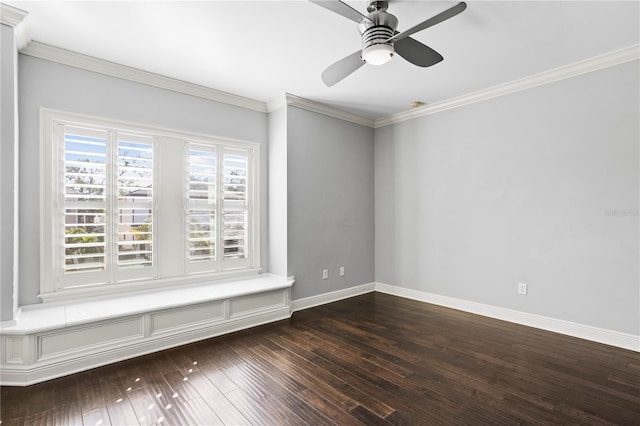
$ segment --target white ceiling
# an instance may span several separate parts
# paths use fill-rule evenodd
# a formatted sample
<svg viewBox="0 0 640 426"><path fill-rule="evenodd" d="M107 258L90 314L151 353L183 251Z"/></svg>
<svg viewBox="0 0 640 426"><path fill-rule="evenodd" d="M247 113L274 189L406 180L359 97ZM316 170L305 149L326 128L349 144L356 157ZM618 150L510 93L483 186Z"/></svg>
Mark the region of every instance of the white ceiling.
<svg viewBox="0 0 640 426"><path fill-rule="evenodd" d="M441 52L445 61L429 68L419 68L397 56L381 67L365 66L332 88L325 87L319 76L326 66L359 49L360 37L354 22L304 0L284 1L110 1L106 2L84 1L4 1L29 12L24 28L32 40L234 94L267 102L280 98L285 92L342 109L373 119L408 110L412 101L433 103L640 43L640 3L636 1L549 1L468 1L468 9L456 17L416 34L414 38ZM397 1L390 1L389 11L398 17L400 32L454 5L452 1ZM350 5L365 14L366 1L346 1Z"/></svg>

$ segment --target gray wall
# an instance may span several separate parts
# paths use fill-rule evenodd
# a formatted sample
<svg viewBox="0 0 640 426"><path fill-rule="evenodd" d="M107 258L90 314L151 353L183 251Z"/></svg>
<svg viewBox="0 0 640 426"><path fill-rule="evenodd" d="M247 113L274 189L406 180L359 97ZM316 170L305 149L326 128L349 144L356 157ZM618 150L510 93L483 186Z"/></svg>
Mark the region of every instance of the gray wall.
<svg viewBox="0 0 640 426"><path fill-rule="evenodd" d="M639 249L639 71L636 61L517 93L377 129L375 135L376 281L446 296L488 304L627 333L640 334ZM517 295L517 282L529 283L529 295Z"/></svg>
<svg viewBox="0 0 640 426"><path fill-rule="evenodd" d="M287 107L288 199L288 263L289 275L294 275L296 280L293 290L293 300L309 297L354 286L374 282L374 162L373 129L293 107ZM329 279L322 280L322 269L329 269ZM345 266L345 277L338 277L339 266Z"/></svg>
<svg viewBox="0 0 640 426"><path fill-rule="evenodd" d="M39 283L39 128L39 108L44 107L162 127L261 143L261 176L264 183L261 188L262 202L261 211L267 212L267 114L248 110L79 69L23 55L19 55L20 162L20 305L38 303ZM263 236L261 243L262 264L266 266L267 240L267 215L262 215L261 228Z"/></svg>

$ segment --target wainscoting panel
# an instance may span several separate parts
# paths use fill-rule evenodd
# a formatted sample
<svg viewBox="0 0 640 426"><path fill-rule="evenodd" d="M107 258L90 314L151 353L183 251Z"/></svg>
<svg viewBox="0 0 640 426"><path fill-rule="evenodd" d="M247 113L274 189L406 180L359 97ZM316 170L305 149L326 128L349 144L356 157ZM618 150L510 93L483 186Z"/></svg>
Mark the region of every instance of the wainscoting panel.
<svg viewBox="0 0 640 426"><path fill-rule="evenodd" d="M251 295L235 298L230 300L230 318L235 318L250 315L272 309L282 308L289 305L288 295L280 291L274 291L266 293L262 293L258 295Z"/></svg>
<svg viewBox="0 0 640 426"><path fill-rule="evenodd" d="M144 338L144 317L139 316L115 321L96 322L85 326L78 326L37 335L37 361L43 361L53 358L67 355L76 356L80 353L97 351L102 348L114 345L123 345L135 340Z"/></svg>
<svg viewBox="0 0 640 426"><path fill-rule="evenodd" d="M18 320L0 324L0 384L4 386L25 386L165 349L288 318L291 314L291 288L294 279L263 274L258 277L190 289L181 289L169 291L161 297L150 297L145 307L128 303L127 298L100 300L90 303L49 306L45 304L26 308ZM83 320L79 322L73 311L83 311ZM127 303L135 309L127 314L123 308ZM203 299L202 294L207 294L209 300ZM115 305L119 308L114 317Z"/></svg>
<svg viewBox="0 0 640 426"><path fill-rule="evenodd" d="M181 331L196 329L203 325L210 325L221 322L225 319L225 303L221 301L208 303L180 308L167 310L151 314L151 336Z"/></svg>

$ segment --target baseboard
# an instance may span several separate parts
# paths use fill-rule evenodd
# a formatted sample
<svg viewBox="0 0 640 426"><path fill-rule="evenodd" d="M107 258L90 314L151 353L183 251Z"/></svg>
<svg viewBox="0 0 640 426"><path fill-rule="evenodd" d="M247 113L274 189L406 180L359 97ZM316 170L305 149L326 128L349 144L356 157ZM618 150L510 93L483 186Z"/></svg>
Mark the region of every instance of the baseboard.
<svg viewBox="0 0 640 426"><path fill-rule="evenodd" d="M293 312L333 302L347 298L375 291L376 283L370 283L322 294L292 301L292 312Z"/></svg>
<svg viewBox="0 0 640 426"><path fill-rule="evenodd" d="M375 283L375 291L446 307L527 326L588 340L634 351L640 352L640 336L633 335L548 317L484 304L395 286L382 283Z"/></svg>

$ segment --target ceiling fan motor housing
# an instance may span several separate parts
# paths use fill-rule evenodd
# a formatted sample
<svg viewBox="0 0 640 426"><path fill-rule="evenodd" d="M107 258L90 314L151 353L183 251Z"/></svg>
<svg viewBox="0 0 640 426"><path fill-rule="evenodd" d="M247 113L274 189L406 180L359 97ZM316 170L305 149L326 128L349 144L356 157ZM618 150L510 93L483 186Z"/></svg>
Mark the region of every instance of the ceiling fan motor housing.
<svg viewBox="0 0 640 426"><path fill-rule="evenodd" d="M398 21L395 16L386 12L386 2L379 2L372 2L370 6L377 4L383 4L381 8L373 11L367 15L368 20L364 20L360 22L359 27L362 37L362 59L373 64L377 63L371 61L379 60L381 64L389 60L394 54L393 44L386 41L394 36Z"/></svg>

